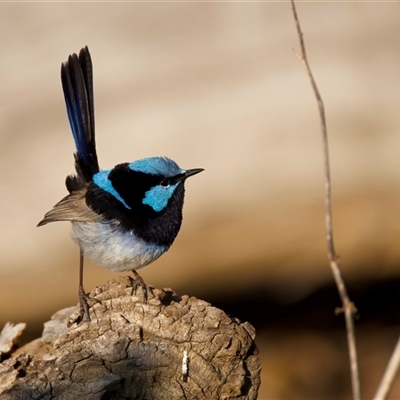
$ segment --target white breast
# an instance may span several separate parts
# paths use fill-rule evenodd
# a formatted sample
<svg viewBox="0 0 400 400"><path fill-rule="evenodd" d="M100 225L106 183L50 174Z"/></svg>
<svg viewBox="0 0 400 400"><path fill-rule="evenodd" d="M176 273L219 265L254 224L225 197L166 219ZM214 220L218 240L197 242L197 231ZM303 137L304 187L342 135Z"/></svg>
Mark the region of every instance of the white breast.
<svg viewBox="0 0 400 400"><path fill-rule="evenodd" d="M164 252L168 250L168 246L160 246L155 244L147 243L135 235L133 231L121 232L117 223L83 222L72 222L72 237L79 245L85 256L94 262L112 271L117 272L136 270L144 267L159 258Z"/></svg>

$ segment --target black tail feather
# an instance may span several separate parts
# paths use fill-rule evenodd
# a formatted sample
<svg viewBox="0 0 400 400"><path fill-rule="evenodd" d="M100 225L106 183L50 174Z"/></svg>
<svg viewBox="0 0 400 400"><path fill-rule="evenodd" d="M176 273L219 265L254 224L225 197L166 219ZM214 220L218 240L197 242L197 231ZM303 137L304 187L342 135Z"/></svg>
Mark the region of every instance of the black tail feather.
<svg viewBox="0 0 400 400"><path fill-rule="evenodd" d="M93 175L99 171L99 167L96 153L95 140L94 105L92 64L89 49L86 47L80 51L79 56L75 54L70 55L67 62L63 63L61 67L61 79L68 116L77 151L74 155L75 159L75 165L77 176L71 176L67 177L66 184L69 191L73 190L92 180Z"/></svg>

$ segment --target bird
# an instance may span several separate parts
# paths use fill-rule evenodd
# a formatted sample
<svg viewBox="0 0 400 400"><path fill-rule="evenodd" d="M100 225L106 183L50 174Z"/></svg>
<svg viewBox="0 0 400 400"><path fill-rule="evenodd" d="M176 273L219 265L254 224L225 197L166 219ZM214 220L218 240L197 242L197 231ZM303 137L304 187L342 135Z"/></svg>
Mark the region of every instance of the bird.
<svg viewBox="0 0 400 400"><path fill-rule="evenodd" d="M108 170L101 170L98 162L95 139L93 68L89 50L86 45L78 54L74 53L69 56L67 61L61 64L61 80L68 118L76 149L74 154L75 174L67 176L65 184L69 193L47 212L37 226L57 221L70 221L72 225L72 237L80 247L78 296L79 300L79 322L90 321L88 298L83 286L83 272L84 258L88 258L97 264L115 272L132 271L135 278L135 285L140 285L147 300L147 287L137 271L156 260L170 248L181 228L186 179L205 170L201 168L183 169L173 160L164 156L143 158L132 162L121 163Z"/></svg>

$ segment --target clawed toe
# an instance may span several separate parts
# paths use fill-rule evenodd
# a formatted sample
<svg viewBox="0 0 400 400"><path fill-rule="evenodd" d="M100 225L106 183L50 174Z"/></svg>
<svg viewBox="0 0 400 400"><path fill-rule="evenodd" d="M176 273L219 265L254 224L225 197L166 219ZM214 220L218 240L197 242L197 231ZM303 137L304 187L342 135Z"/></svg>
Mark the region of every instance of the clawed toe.
<svg viewBox="0 0 400 400"><path fill-rule="evenodd" d="M139 286L142 290L144 303L148 303L148 291L152 292L151 291L151 287L147 286L142 277L134 270L132 272L134 276L134 283L133 281L131 295L135 294Z"/></svg>
<svg viewBox="0 0 400 400"><path fill-rule="evenodd" d="M100 300L99 300L95 298L89 297L89 295L85 293L84 289L81 285L79 288L78 294L79 300L79 306L80 312L78 320L76 321L78 324L82 322L88 321L92 320L90 319L89 308L90 310L89 302L95 302L100 303Z"/></svg>

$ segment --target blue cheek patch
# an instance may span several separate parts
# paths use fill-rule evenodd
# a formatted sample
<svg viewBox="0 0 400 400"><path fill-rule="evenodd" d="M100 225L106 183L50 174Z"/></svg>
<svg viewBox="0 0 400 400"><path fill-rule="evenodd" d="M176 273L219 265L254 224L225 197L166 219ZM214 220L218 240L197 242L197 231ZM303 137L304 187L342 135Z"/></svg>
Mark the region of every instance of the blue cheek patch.
<svg viewBox="0 0 400 400"><path fill-rule="evenodd" d="M176 188L179 184L179 182L175 184L167 186L167 187L159 185L152 188L144 194L145 196L142 201L143 204L148 205L153 208L154 211L159 212L163 210L167 205L169 200L173 194Z"/></svg>
<svg viewBox="0 0 400 400"><path fill-rule="evenodd" d="M97 173L93 176L93 182L99 187L113 196L124 205L127 209L131 209L117 191L113 187L111 182L108 178L110 171L111 170L104 170L106 171L101 171Z"/></svg>

